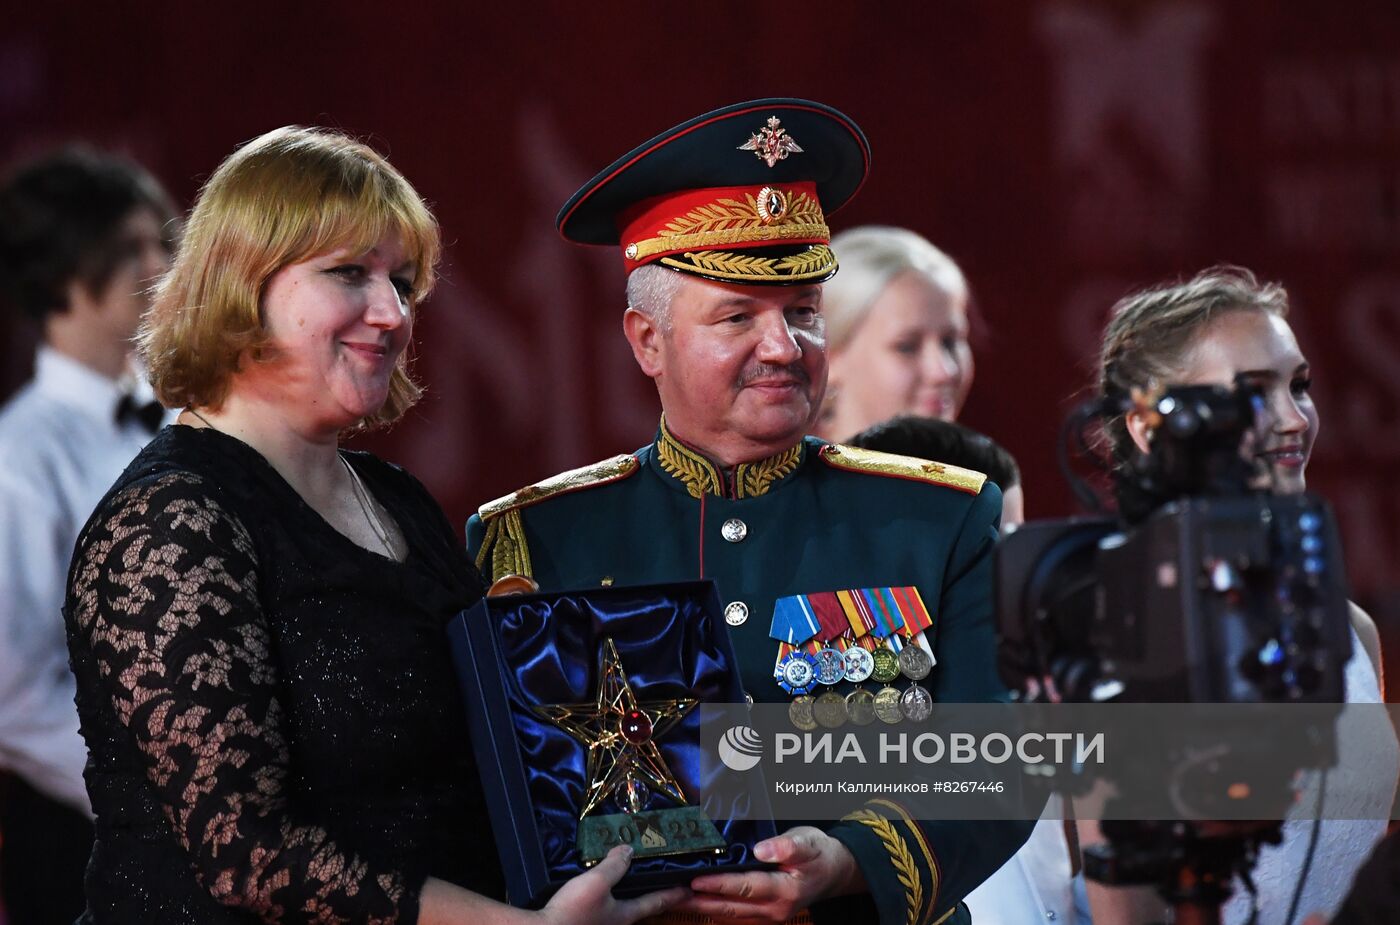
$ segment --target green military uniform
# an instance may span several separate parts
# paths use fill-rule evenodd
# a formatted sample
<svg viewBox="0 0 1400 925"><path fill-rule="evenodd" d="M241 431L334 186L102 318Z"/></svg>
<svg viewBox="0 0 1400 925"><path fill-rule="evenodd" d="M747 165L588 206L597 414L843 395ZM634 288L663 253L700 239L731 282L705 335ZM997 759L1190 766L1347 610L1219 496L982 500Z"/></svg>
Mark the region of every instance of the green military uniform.
<svg viewBox="0 0 1400 925"><path fill-rule="evenodd" d="M787 701L773 674L780 650L770 634L777 600L790 615L794 595L812 595L809 611L827 616L820 633L830 641L839 622L829 602L870 594L903 601L936 661L927 681L935 700L974 702L1000 698L991 615L991 557L1000 510L1000 492L976 473L804 439L775 456L724 470L668 433L664 420L656 442L647 448L550 479L483 507L468 525L468 546L488 576L529 575L548 591L712 578L718 587L743 683L755 701ZM778 98L740 103L698 116L635 147L579 189L561 209L556 224L564 238L582 244L616 246L628 273L654 267L721 284L746 288L818 285L838 271L826 216L842 207L864 183L871 162L868 141L851 118L816 101ZM870 894L817 903L813 917L869 922L874 902L881 925L916 925L956 917L960 899L1011 856L1030 830L1020 823L918 822L894 800L874 800L827 830L850 850L863 872ZM802 361L777 373L799 380L825 372L814 352L824 350L815 321L800 334ZM744 371L764 373L754 340ZM931 709L928 689L909 689L921 709ZM921 662L909 677L919 677L930 666L912 650L902 655ZM855 625L865 619L856 606L852 638L874 638ZM820 401L821 384L812 379L806 399ZM804 652L790 652L792 668L801 670ZM711 375L703 356L684 359ZM795 631L784 643L803 644Z"/></svg>
<svg viewBox="0 0 1400 925"><path fill-rule="evenodd" d="M710 578L717 584L745 689L757 701L787 701L788 695L774 682L775 641L768 635L775 601L784 596L842 589L916 586L934 621L927 633L936 662L927 683L938 702L994 701L1005 694L995 672L995 642L991 616L991 556L1000 515L1000 491L979 473L821 442L811 437L775 457L723 470L670 435L663 422L655 444L548 480L484 506L468 523L468 547L487 577L528 574L544 589L568 589ZM1025 826L957 821L916 822L896 801L882 799L827 830L849 848L862 869L882 925L949 921L961 898L1012 855L1027 833Z"/></svg>

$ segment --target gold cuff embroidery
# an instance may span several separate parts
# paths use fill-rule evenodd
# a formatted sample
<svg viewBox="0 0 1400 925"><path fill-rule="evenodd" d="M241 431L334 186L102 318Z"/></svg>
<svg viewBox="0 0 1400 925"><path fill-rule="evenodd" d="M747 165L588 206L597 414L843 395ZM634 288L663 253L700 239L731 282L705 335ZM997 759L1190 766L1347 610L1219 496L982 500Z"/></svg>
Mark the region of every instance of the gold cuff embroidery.
<svg viewBox="0 0 1400 925"><path fill-rule="evenodd" d="M923 907L923 891L922 880L915 861L906 843L890 820L872 810L862 809L846 816L842 821L853 821L871 827L889 855L898 880L906 892L907 910L906 925L919 925Z"/></svg>
<svg viewBox="0 0 1400 925"><path fill-rule="evenodd" d="M897 814L909 829L924 859L929 871L930 884L928 909L930 915L935 907L941 879L940 870L936 856L927 842L922 829L918 824L901 805L890 800L874 799L869 804L885 807Z"/></svg>

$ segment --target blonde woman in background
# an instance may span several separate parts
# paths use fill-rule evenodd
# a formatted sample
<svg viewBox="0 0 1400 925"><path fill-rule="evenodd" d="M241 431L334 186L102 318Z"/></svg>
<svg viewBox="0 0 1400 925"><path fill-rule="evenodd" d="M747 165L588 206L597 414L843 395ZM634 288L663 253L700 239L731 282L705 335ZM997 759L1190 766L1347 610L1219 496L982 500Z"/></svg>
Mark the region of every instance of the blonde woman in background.
<svg viewBox="0 0 1400 925"><path fill-rule="evenodd" d="M824 286L823 312L826 317L830 362L827 397L819 427L819 436L838 441L901 414L956 420L973 382L974 366L969 340L969 290L962 272L946 254L914 232L894 227L864 226L838 234L831 243L842 270Z"/></svg>
<svg viewBox="0 0 1400 925"><path fill-rule="evenodd" d="M937 429L918 422L918 418L954 421L961 410L974 380L974 362L970 345L969 288L962 271L948 255L913 231L888 226L863 226L836 235L831 244L842 270L824 286L823 312L826 317L830 360L827 397L818 424L818 435L839 443L900 416L914 416L904 426L927 432L932 443ZM1075 867L1062 819L1052 806L1017 854L965 899L976 925L1023 925L1030 922L1087 923L1087 911L1076 912L1073 881ZM1005 486L1002 530L1013 528L1024 518L1020 484Z"/></svg>

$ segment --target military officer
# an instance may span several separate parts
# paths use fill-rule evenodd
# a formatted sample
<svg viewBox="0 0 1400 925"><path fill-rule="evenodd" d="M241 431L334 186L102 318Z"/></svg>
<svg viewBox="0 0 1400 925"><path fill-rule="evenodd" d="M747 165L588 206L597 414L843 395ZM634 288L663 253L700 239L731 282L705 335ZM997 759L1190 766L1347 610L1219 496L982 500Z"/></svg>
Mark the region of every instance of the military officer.
<svg viewBox="0 0 1400 925"><path fill-rule="evenodd" d="M481 507L468 524L468 547L488 576L526 575L547 590L708 578L716 581L745 688L755 700L792 700L794 722L829 721L833 712L872 710L888 721L927 715L932 703L999 699L991 618L991 557L1001 505L1000 492L979 473L831 444L805 436L820 408L827 377L821 283L837 271L825 216L845 203L863 183L870 159L866 138L848 117L818 102L766 99L727 107L684 123L627 154L575 193L558 216L560 232L577 243L619 246L629 275L624 330L640 368L656 382L663 413L656 440L645 448L545 480ZM883 925L958 920L960 899L1016 851L1029 826L917 820L895 800L874 800L863 810L830 826L795 828L755 848L759 859L777 863L777 871L696 877L688 910L707 916L778 921L836 912L847 917L873 905ZM869 693L843 695L818 687L833 670L853 679L874 674L885 682L878 701Z"/></svg>

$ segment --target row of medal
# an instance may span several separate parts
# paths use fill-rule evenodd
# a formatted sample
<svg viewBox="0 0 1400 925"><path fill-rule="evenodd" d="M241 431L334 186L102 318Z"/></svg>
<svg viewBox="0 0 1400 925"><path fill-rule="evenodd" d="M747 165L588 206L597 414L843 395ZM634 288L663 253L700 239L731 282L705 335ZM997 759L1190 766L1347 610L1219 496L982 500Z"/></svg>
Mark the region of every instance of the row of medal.
<svg viewBox="0 0 1400 925"><path fill-rule="evenodd" d="M897 652L884 646L871 650L855 644L842 651L828 645L814 654L803 649L793 649L775 665L774 676L779 686L793 696L789 709L790 720L796 728L809 732L820 727L835 729L849 723L863 726L878 720L891 725L904 721L923 722L933 713L933 698L929 691L918 683L930 674L934 662L927 652L917 644L907 644ZM871 679L883 685L876 693L861 686L844 695L830 689L813 694L821 687L831 687L843 681L859 684ZM890 684L902 675L913 682L902 692Z"/></svg>

